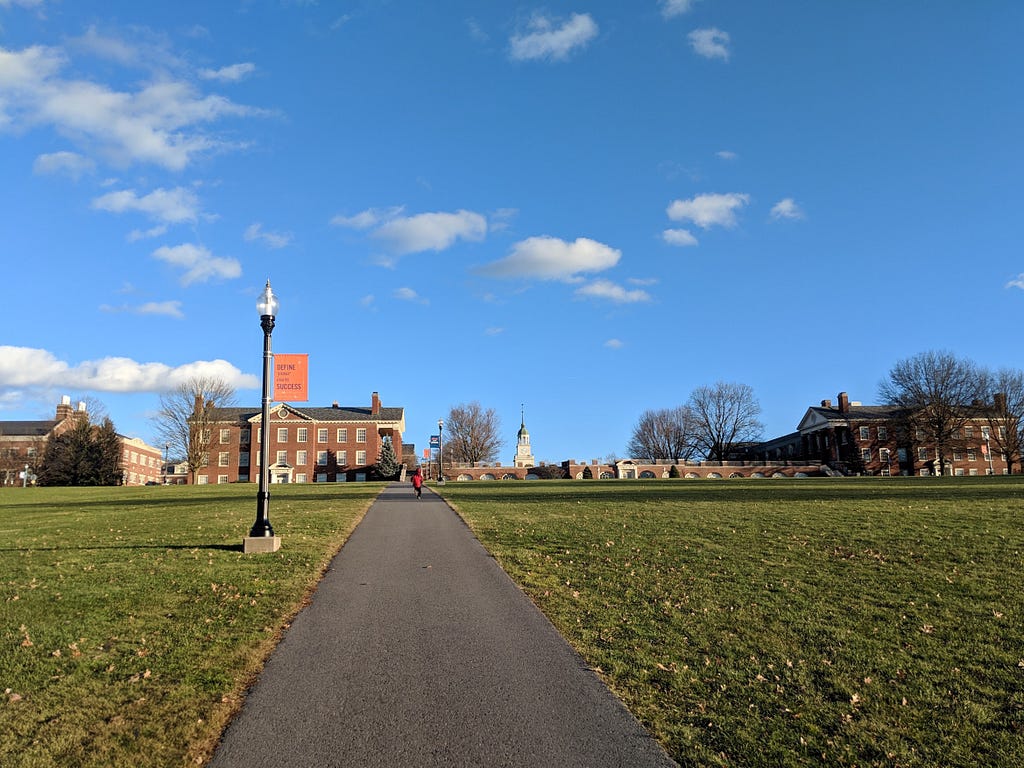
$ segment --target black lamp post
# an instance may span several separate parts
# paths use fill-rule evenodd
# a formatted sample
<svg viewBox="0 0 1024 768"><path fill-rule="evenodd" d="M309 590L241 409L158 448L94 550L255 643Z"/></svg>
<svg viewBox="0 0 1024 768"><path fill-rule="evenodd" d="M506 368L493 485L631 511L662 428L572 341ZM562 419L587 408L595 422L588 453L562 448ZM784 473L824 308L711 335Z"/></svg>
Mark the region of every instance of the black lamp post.
<svg viewBox="0 0 1024 768"><path fill-rule="evenodd" d="M443 438L442 434L443 430L443 419L438 419L438 439L439 449L438 472L438 482L439 484L444 482L443 471Z"/></svg>
<svg viewBox="0 0 1024 768"><path fill-rule="evenodd" d="M274 533L269 518L269 505L268 474L270 465L268 461L269 445L270 377L272 355L271 346L271 335L275 325L275 317L279 307L278 298L273 294L269 278L264 290L257 302L264 338L263 354L262 409L259 472L259 488L257 496L257 508L256 519L249 536L253 538L266 537L273 537Z"/></svg>
<svg viewBox="0 0 1024 768"><path fill-rule="evenodd" d="M165 443L164 452L164 460L162 470L162 484L167 485L167 467L168 461L169 443Z"/></svg>

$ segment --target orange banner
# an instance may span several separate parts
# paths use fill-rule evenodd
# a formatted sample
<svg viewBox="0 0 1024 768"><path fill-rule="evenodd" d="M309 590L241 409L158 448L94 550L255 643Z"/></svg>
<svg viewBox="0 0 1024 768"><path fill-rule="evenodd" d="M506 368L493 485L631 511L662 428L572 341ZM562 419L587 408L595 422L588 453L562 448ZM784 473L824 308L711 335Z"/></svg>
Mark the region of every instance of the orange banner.
<svg viewBox="0 0 1024 768"><path fill-rule="evenodd" d="M308 354L274 354L274 388L273 401L308 401Z"/></svg>

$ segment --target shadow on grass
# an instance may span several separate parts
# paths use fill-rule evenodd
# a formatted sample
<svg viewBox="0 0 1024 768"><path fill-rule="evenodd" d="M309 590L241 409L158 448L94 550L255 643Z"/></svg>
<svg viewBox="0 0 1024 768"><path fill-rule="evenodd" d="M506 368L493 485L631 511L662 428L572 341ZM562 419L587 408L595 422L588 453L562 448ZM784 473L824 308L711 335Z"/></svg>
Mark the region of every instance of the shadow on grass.
<svg viewBox="0 0 1024 768"><path fill-rule="evenodd" d="M232 552L244 552L244 543L237 544L170 544L166 545L146 544L133 545L129 544L117 545L95 545L72 547L18 547L10 548L0 547L0 552L32 552L65 551L122 550L159 550L163 551L170 550L214 550Z"/></svg>

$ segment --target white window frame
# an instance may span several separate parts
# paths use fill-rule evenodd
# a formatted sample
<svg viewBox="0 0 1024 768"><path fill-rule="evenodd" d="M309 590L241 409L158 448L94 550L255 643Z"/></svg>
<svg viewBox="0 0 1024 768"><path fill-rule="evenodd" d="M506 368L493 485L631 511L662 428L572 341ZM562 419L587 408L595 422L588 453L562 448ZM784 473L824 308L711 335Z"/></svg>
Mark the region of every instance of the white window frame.
<svg viewBox="0 0 1024 768"><path fill-rule="evenodd" d="M348 462L347 459L347 450L338 450L336 453L336 462L338 466L346 466Z"/></svg>
<svg viewBox="0 0 1024 768"><path fill-rule="evenodd" d="M888 436L887 427L883 426L879 426L877 429L878 440L881 441L888 440Z"/></svg>
<svg viewBox="0 0 1024 768"><path fill-rule="evenodd" d="M284 428L279 427L277 431L277 443L288 443L288 427L282 427Z"/></svg>
<svg viewBox="0 0 1024 768"><path fill-rule="evenodd" d="M317 428L317 443L328 443L328 428Z"/></svg>
<svg viewBox="0 0 1024 768"><path fill-rule="evenodd" d="M367 428L358 428L356 431L356 443L367 443Z"/></svg>
<svg viewBox="0 0 1024 768"><path fill-rule="evenodd" d="M308 428L304 427L299 427L301 428L297 428L297 442L302 443L308 442Z"/></svg>
<svg viewBox="0 0 1024 768"><path fill-rule="evenodd" d="M870 432L869 427L865 426L861 426L858 431L860 440L870 440Z"/></svg>
<svg viewBox="0 0 1024 768"><path fill-rule="evenodd" d="M276 461L275 463L280 465L288 463L287 458L288 450L278 450L276 453Z"/></svg>
<svg viewBox="0 0 1024 768"><path fill-rule="evenodd" d="M219 442L222 444L230 444L231 430L228 428L221 428L219 432Z"/></svg>
<svg viewBox="0 0 1024 768"><path fill-rule="evenodd" d="M308 452L305 450L298 450L296 456L296 466L305 466L308 462Z"/></svg>
<svg viewBox="0 0 1024 768"><path fill-rule="evenodd" d="M226 467L230 466L230 453L225 451L218 453L218 467Z"/></svg>
<svg viewBox="0 0 1024 768"><path fill-rule="evenodd" d="M326 466L328 462L328 450L316 451L316 466Z"/></svg>
<svg viewBox="0 0 1024 768"><path fill-rule="evenodd" d="M366 466L367 452L364 450L356 451L356 462L355 462L357 466Z"/></svg>
<svg viewBox="0 0 1024 768"><path fill-rule="evenodd" d="M348 442L348 428L337 428L337 442L342 443Z"/></svg>

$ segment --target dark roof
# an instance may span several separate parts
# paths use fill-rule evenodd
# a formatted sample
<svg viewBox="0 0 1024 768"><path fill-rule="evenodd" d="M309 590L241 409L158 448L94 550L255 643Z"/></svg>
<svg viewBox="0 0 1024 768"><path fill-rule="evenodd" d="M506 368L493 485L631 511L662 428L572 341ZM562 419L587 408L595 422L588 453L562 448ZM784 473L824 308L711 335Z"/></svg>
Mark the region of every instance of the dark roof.
<svg viewBox="0 0 1024 768"><path fill-rule="evenodd" d="M4 421L0 422L0 435L23 437L43 437L48 435L60 422L55 420L47 420L45 421Z"/></svg>
<svg viewBox="0 0 1024 768"><path fill-rule="evenodd" d="M879 405L863 406L850 405L844 413L837 408L823 407L812 407L808 410L818 413L824 418L831 420L890 420L901 415L903 411L902 407L891 405Z"/></svg>
<svg viewBox="0 0 1024 768"><path fill-rule="evenodd" d="M287 405L288 412L319 422L336 421L350 422L355 421L375 422L380 421L402 421L404 414L404 409L400 407L381 407L378 414L372 414L370 407L297 407L293 405ZM215 408L214 415L215 421L246 421L261 415L262 408L233 408ZM274 407L280 407L280 403Z"/></svg>

